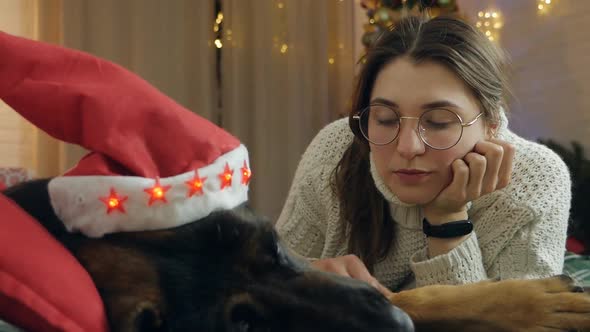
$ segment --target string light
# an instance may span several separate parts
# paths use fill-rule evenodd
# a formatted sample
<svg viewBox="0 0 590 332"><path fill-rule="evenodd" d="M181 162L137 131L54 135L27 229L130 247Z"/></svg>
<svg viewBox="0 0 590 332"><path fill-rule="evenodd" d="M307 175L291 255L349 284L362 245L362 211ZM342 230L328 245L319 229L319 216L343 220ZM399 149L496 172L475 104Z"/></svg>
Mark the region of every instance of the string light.
<svg viewBox="0 0 590 332"><path fill-rule="evenodd" d="M106 205L107 209L107 214L110 214L112 211L117 210L123 213L126 213L123 203L128 200L128 196L119 196L113 187L112 189L111 187L109 197L100 197L99 200L100 200Z"/></svg>
<svg viewBox="0 0 590 332"><path fill-rule="evenodd" d="M228 163L226 163L224 170L222 173L218 175L218 176L221 181L221 189L223 189L227 187L231 187L232 183L233 174L233 170L231 169L230 168Z"/></svg>
<svg viewBox="0 0 590 332"><path fill-rule="evenodd" d="M189 191L187 195L187 197L191 197L194 195L202 195L203 193L203 187L205 180L206 182L207 177L200 178L199 174L197 169L195 172L195 176L190 180L185 182L185 184L189 187Z"/></svg>
<svg viewBox="0 0 590 332"><path fill-rule="evenodd" d="M538 9L538 13L543 14L547 14L551 8L552 5L554 1L550 0L538 0L537 9Z"/></svg>
<svg viewBox="0 0 590 332"><path fill-rule="evenodd" d="M214 41L215 47L219 49L223 48L223 44L221 40L223 36L222 35L222 25L224 17L220 9L217 13L213 27L213 31L214 31L216 35L216 39Z"/></svg>
<svg viewBox="0 0 590 332"><path fill-rule="evenodd" d="M129 196L120 196L114 188L111 188L108 196L98 198L107 208L106 213L109 214L116 210L122 213L127 213L124 204L128 201ZM159 200L167 204L166 194L172 187L172 185L166 185L164 186L160 184L160 179L156 176L154 185L152 187L143 189L143 191L150 195L150 199L147 205L152 206L155 201ZM200 177L198 170L196 170L193 178L184 182L188 188L187 199L193 196L205 195L205 183L208 177ZM232 186L232 183L234 170L230 168L229 163L226 163L222 173L218 174L221 184L221 190ZM241 185L248 186L253 173L244 159L243 165L240 169L241 173ZM172 197L172 203L178 200L177 197Z"/></svg>
<svg viewBox="0 0 590 332"><path fill-rule="evenodd" d="M242 173L242 184L247 185L250 181L252 174L252 173L246 162L245 160L241 169Z"/></svg>
<svg viewBox="0 0 590 332"><path fill-rule="evenodd" d="M280 51L280 52L284 54L285 53L286 53L288 49L288 45L286 44L282 44Z"/></svg>
<svg viewBox="0 0 590 332"><path fill-rule="evenodd" d="M155 201L159 200L165 203L167 203L166 196L165 198L165 194L171 187L171 185L161 186L160 183L159 178L157 178L156 177L154 186L149 188L144 189L144 192L148 193L150 195L150 199L148 203L150 207Z"/></svg>
<svg viewBox="0 0 590 332"><path fill-rule="evenodd" d="M478 11L478 19L476 23L476 27L484 33L489 40L493 41L497 41L499 37L499 33L503 25L502 17L500 12L493 10L488 11Z"/></svg>

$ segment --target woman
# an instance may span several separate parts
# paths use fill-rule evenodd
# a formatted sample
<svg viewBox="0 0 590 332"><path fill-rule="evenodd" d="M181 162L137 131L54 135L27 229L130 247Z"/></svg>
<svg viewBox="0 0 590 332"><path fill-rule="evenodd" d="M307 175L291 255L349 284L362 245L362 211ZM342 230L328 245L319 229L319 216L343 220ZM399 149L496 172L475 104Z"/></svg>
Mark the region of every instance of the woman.
<svg viewBox="0 0 590 332"><path fill-rule="evenodd" d="M462 284L492 278L537 278L562 273L571 186L568 170L561 159L547 148L519 137L507 129L505 112L506 70L504 55L478 30L456 18L438 17L430 20L408 17L381 37L368 52L356 86L350 118L338 120L324 128L311 143L301 160L285 205L276 226L287 245L300 254L311 259L317 268L366 281L376 286L392 289L433 284Z"/></svg>

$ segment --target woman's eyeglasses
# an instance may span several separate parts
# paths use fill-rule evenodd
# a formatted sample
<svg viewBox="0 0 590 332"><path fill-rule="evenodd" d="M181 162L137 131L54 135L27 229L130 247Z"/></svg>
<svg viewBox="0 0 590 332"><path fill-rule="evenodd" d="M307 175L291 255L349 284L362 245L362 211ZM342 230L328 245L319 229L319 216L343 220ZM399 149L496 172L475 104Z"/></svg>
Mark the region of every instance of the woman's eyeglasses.
<svg viewBox="0 0 590 332"><path fill-rule="evenodd" d="M398 112L387 105L381 104L372 104L352 117L358 121L360 130L363 136L370 142L376 145L386 145L392 142L398 137L402 120L414 119L418 120L418 132L421 139L426 145L434 149L441 150L449 149L456 145L461 139L463 132L463 128L473 125L483 114L481 111L473 120L465 123L459 115L451 110L443 109L432 109L425 112L419 117L408 117L400 116Z"/></svg>

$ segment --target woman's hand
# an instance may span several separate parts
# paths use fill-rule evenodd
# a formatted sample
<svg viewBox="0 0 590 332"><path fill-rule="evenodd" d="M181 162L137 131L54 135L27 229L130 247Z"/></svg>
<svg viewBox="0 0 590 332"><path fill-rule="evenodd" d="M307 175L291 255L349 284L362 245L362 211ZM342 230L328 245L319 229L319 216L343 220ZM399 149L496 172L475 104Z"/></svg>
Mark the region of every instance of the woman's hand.
<svg viewBox="0 0 590 332"><path fill-rule="evenodd" d="M378 280L371 275L362 261L356 255L347 255L345 256L317 260L311 263L312 266L320 270L337 274L343 276L349 277L366 282L370 284L387 297L393 293L378 282Z"/></svg>
<svg viewBox="0 0 590 332"><path fill-rule="evenodd" d="M424 215L431 224L440 224L451 221L465 219L467 218L466 207L467 202L472 201L484 195L506 187L510 182L515 149L510 143L497 139L483 140L476 144L473 150L462 159L455 160L451 165L453 178L450 184L432 201L424 206Z"/></svg>

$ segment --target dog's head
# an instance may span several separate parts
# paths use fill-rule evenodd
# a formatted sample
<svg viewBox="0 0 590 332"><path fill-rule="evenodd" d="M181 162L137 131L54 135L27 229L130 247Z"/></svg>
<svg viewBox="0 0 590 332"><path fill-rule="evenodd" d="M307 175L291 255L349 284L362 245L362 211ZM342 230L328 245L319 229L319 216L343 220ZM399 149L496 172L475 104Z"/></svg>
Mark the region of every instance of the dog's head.
<svg viewBox="0 0 590 332"><path fill-rule="evenodd" d="M185 329L209 331L375 331L380 329L389 331L402 330L408 321L404 314L390 305L385 298L368 285L313 270L285 250L270 223L259 220L244 209L237 211L216 213L193 224L170 231L154 248L151 239L143 244L153 249L149 255L156 268L161 290L161 303L156 303L164 313L161 321L169 323L168 329L175 331Z"/></svg>
<svg viewBox="0 0 590 332"><path fill-rule="evenodd" d="M47 211L50 207L43 192L43 182L8 193L70 249L92 276L104 302L114 331L285 331L412 331L412 323L406 314L390 304L385 297L365 283L314 270L303 260L290 253L281 243L271 223L261 219L244 206L228 211L217 212L193 223L173 229L158 231L111 234L97 240L65 232L54 214Z"/></svg>

